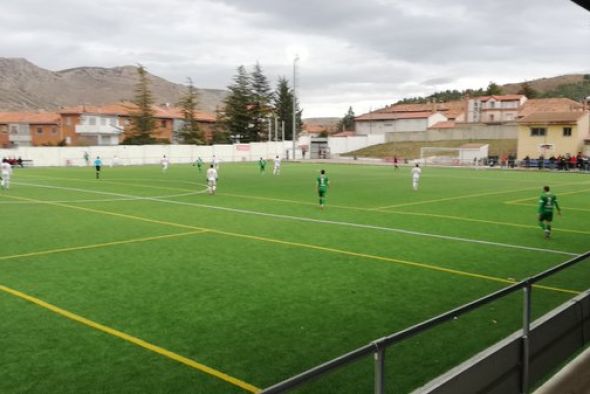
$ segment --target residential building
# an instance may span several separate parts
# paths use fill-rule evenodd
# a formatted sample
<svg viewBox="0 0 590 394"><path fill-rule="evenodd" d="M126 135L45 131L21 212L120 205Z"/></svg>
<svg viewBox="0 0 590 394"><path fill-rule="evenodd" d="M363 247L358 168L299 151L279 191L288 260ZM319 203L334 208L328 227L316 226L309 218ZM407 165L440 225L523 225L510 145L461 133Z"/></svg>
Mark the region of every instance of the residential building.
<svg viewBox="0 0 590 394"><path fill-rule="evenodd" d="M0 113L0 146L24 146L61 145L84 146L119 145L131 131L131 114L138 109L134 104L122 102L114 104L98 106L82 105L63 108L58 112L10 112ZM159 140L166 143L179 143L178 133L184 123L182 112L176 108L153 106L156 127L152 135ZM200 128L204 134L205 143L212 140L216 119L214 114L196 110L196 118Z"/></svg>
<svg viewBox="0 0 590 394"><path fill-rule="evenodd" d="M519 112L527 100L526 96L522 95L497 95L492 96L486 96L470 98L466 99L466 116L465 121L468 123L502 123L513 122L518 118Z"/></svg>
<svg viewBox="0 0 590 394"><path fill-rule="evenodd" d="M463 121L464 117L464 102L459 100L442 103L410 104L394 104L359 116L355 118L355 125L357 134L366 135L425 131L437 123L451 121Z"/></svg>
<svg viewBox="0 0 590 394"><path fill-rule="evenodd" d="M523 118L519 121L517 157L522 159L527 156L532 158L536 158L542 155L547 159L551 156L566 155L566 154L575 155L579 152L583 152L585 140L590 139L590 116L588 111L576 110L578 111L558 112L535 112Z"/></svg>
<svg viewBox="0 0 590 394"><path fill-rule="evenodd" d="M57 145L64 139L61 128L61 119L59 114L54 112L4 112L0 114L0 146L4 147L21 146L50 145Z"/></svg>
<svg viewBox="0 0 590 394"><path fill-rule="evenodd" d="M124 103L117 104L100 106L81 105L63 108L60 112L62 119L63 130L67 145L119 145L124 128L123 122L129 111L129 107Z"/></svg>

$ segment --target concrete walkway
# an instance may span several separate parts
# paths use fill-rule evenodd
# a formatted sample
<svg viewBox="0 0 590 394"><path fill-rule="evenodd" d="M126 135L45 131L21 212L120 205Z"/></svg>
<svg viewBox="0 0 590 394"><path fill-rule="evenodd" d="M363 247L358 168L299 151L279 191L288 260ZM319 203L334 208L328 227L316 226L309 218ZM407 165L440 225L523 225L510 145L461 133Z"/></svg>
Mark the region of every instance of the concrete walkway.
<svg viewBox="0 0 590 394"><path fill-rule="evenodd" d="M535 394L590 394L590 347L589 347L563 368L543 385L533 393Z"/></svg>

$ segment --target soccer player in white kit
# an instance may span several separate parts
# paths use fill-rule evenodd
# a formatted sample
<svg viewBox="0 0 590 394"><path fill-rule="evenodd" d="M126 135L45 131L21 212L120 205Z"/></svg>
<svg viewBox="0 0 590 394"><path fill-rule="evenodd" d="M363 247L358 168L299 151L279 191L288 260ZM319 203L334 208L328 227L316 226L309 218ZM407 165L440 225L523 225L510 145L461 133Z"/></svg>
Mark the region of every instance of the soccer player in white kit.
<svg viewBox="0 0 590 394"><path fill-rule="evenodd" d="M161 162L162 170L164 173L168 168L169 164L169 160L166 157L166 155L164 155L160 162Z"/></svg>
<svg viewBox="0 0 590 394"><path fill-rule="evenodd" d="M214 194L216 190L216 187L218 175L217 171L214 166L214 164L211 164L209 169L207 171L207 179L208 193L210 194Z"/></svg>
<svg viewBox="0 0 590 394"><path fill-rule="evenodd" d="M277 155L274 160L273 175L279 175L280 173L281 160L279 156Z"/></svg>
<svg viewBox="0 0 590 394"><path fill-rule="evenodd" d="M7 159L3 159L1 164L0 165L1 183L2 189L7 190L9 189L10 184L10 180L12 172L12 166L9 164Z"/></svg>
<svg viewBox="0 0 590 394"><path fill-rule="evenodd" d="M413 188L416 192L418 190L419 180L421 174L421 170L419 166L419 164L416 164L414 168L413 167L411 171Z"/></svg>

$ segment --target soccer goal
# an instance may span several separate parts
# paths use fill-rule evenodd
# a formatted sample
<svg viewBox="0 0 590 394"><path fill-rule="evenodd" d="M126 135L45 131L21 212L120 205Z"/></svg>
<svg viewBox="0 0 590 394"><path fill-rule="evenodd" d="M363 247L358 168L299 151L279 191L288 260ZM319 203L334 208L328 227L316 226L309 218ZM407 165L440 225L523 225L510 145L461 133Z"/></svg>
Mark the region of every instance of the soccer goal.
<svg viewBox="0 0 590 394"><path fill-rule="evenodd" d="M454 166L479 165L487 163L489 145L485 144L465 144L460 147L422 147L420 150L420 161L425 164Z"/></svg>
<svg viewBox="0 0 590 394"><path fill-rule="evenodd" d="M420 150L420 161L425 164L442 165L460 165L460 154L461 148L443 147L421 147Z"/></svg>

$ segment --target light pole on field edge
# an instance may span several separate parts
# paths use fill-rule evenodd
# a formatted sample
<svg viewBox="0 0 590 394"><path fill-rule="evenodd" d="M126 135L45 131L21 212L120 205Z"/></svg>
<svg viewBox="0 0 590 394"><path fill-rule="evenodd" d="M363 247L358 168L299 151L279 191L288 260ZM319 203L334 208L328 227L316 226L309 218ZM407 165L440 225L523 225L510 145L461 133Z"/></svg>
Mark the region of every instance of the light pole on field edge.
<svg viewBox="0 0 590 394"><path fill-rule="evenodd" d="M292 121L292 157L295 161L296 143L296 108L296 66L300 56L296 55L293 62L293 95L292 104L293 108Z"/></svg>

